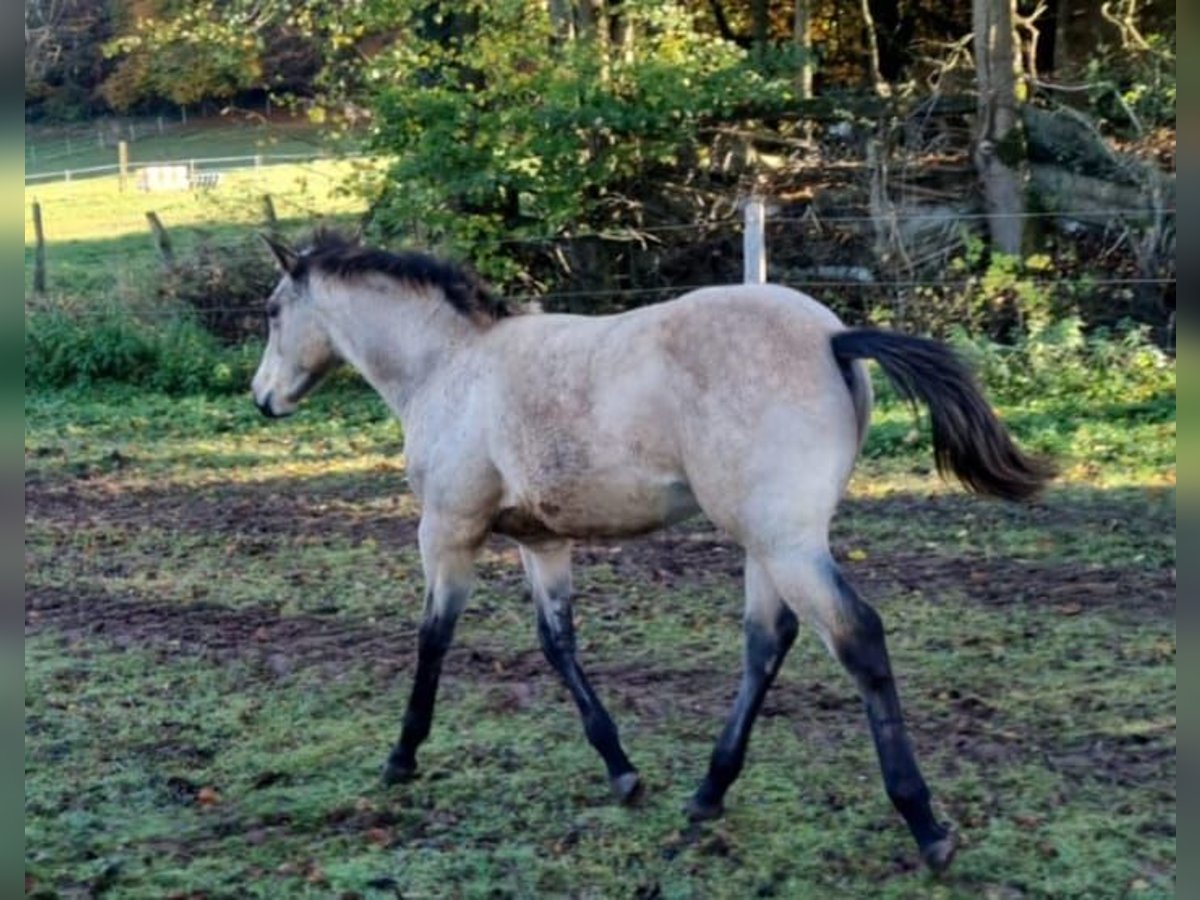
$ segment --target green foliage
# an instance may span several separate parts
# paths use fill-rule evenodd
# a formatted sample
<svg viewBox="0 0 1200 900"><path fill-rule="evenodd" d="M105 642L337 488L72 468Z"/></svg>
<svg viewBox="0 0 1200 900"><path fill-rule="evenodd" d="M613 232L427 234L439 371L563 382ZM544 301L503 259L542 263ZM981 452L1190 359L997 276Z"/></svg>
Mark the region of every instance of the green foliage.
<svg viewBox="0 0 1200 900"><path fill-rule="evenodd" d="M520 261L502 241L523 236L574 235L598 232L614 222L637 220L643 187L658 175L698 159L703 124L727 117L747 103L758 109L784 108L793 94L785 63L774 70L732 44L700 34L691 12L679 4L631 3L621 7L637 34L636 45L625 54L586 38L556 43L546 4L509 0L474 8L472 21L449 40L416 27L369 68L375 118L373 146L395 159L374 212L374 227L386 234L408 234L470 254L484 274L503 282L523 274Z"/></svg>
<svg viewBox="0 0 1200 900"><path fill-rule="evenodd" d="M140 321L119 303L107 302L84 309L58 308L30 313L26 318L24 378L27 389L46 389L114 382L133 384L170 394L223 393L245 390L258 350L252 343L230 349L220 347L215 339L182 311L159 325Z"/></svg>
<svg viewBox="0 0 1200 900"><path fill-rule="evenodd" d="M156 4L164 14L162 18L139 17L131 32L114 39L104 46L105 55L121 60L100 90L114 109L126 110L147 99L168 99L177 104L189 104L208 99L224 99L260 84L263 76L261 57L264 45L249 9L208 0L173 8L171 3Z"/></svg>
<svg viewBox="0 0 1200 900"><path fill-rule="evenodd" d="M194 252L165 274L160 290L164 298L194 310L197 322L207 331L231 345L263 334L262 311L264 301L279 280L278 269L268 258L259 240L243 240L237 243L221 243L201 242Z"/></svg>
<svg viewBox="0 0 1200 900"><path fill-rule="evenodd" d="M1119 127L1138 133L1147 128L1175 125L1177 89L1174 24L1169 32L1151 34L1137 39L1134 46L1102 47L1097 55L1088 61L1086 68L1086 82L1090 87L1088 96L1093 110L1102 119Z"/></svg>
<svg viewBox="0 0 1200 900"><path fill-rule="evenodd" d="M960 330L955 341L968 355L989 388L1002 401L1060 400L1074 405L1119 404L1131 406L1168 402L1173 412L1175 401L1176 364L1150 340L1147 328L1130 325L1113 332L1101 329L1087 335L1079 318L1070 317L1032 329L1011 345L970 338Z"/></svg>

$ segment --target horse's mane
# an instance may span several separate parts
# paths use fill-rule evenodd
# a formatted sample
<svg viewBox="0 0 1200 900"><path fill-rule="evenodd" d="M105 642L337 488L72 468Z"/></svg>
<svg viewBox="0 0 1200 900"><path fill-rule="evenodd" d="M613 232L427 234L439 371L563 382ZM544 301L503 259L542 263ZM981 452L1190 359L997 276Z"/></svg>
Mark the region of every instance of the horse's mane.
<svg viewBox="0 0 1200 900"><path fill-rule="evenodd" d="M470 318L491 322L511 315L511 311L505 302L492 294L484 282L473 272L462 266L415 251L394 252L362 245L357 240L334 230L321 228L315 231L299 255L293 278L302 278L311 270L342 278L368 274L381 274L418 286L436 288L456 311Z"/></svg>

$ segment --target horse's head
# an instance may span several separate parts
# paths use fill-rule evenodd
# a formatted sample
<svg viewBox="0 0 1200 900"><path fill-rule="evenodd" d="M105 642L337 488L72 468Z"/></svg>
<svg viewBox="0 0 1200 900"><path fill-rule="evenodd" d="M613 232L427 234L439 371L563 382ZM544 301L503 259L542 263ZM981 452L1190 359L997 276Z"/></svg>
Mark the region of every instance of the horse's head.
<svg viewBox="0 0 1200 900"><path fill-rule="evenodd" d="M252 382L253 400L262 413L270 417L281 417L293 413L301 398L317 385L323 376L339 362L327 329L316 309L302 255L291 248L271 238L264 237L280 268L282 277L267 301L268 338L261 362Z"/></svg>

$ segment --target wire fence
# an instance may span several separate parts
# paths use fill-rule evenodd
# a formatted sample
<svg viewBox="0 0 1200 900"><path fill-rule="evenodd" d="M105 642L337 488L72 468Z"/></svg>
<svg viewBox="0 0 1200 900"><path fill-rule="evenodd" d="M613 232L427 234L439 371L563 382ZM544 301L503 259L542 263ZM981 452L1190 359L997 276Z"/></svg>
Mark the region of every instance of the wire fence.
<svg viewBox="0 0 1200 900"><path fill-rule="evenodd" d="M751 197L735 205L732 201L718 214L691 222L662 223L568 233L524 235L480 240L476 249L481 254L499 248L557 252L575 241L639 243L644 249L666 241L681 247L690 235L694 242L711 241L729 245L742 238L746 281L763 280L767 273L766 250L769 245L795 247L834 231L875 235L897 224L971 226L993 218L987 213L898 207L882 216L837 211L823 212L813 205L797 215L795 204L784 207L786 214ZM896 267L874 267L874 258L847 264L792 265L794 257L770 268L770 280L822 297L855 297L862 309L931 291L942 295L986 289L981 276L925 267L922 274L904 278ZM713 283L698 281L693 277L656 285L617 284L532 291L518 289L504 295L515 304L537 303L553 308L610 309L661 301ZM1034 288L1098 293L1124 290L1174 295L1174 265L1168 273L1126 273L1119 271L1022 273L1020 284ZM198 174L256 170L279 164L309 164L321 160L363 157L314 153L277 153L199 157L187 160L141 161L126 168L130 177L160 167L185 167L191 183ZM1056 211L1032 210L1007 215L1021 219L1112 223L1113 246L1129 238L1125 223L1153 220L1174 224L1176 209L1082 208ZM258 316L263 306L242 294L199 310L200 314L230 318ZM140 305L138 314L153 319L172 319L184 314L180 304ZM101 174L117 172L121 167L109 165L57 174L67 181L83 172ZM104 315L105 309L74 308L73 313L85 316ZM752 226L749 211L754 202L760 202L759 219ZM728 258L724 267L732 282L737 259ZM210 258L220 259L226 248L209 246ZM264 225L274 229L276 223L273 209ZM749 238L757 228L757 250ZM750 260L758 252L762 260Z"/></svg>
<svg viewBox="0 0 1200 900"><path fill-rule="evenodd" d="M272 153L203 157L169 158L131 162L123 166L119 163L88 166L46 172L26 173L24 182L26 186L57 182L71 182L75 180L121 174L136 176L142 172L181 166L185 167L194 183L197 173L212 172L218 173L245 170L254 170L273 165L298 164L334 159L359 159L366 158L361 154L316 153Z"/></svg>

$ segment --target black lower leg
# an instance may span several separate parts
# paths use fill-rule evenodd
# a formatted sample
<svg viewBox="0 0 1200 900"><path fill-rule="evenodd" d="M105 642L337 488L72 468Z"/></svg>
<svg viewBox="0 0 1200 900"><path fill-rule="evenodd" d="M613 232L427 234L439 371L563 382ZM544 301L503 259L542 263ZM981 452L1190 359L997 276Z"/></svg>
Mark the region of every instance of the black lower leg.
<svg viewBox="0 0 1200 900"><path fill-rule="evenodd" d="M927 862L935 869L944 868L953 852L947 829L936 821L930 803L930 793L917 764L906 729L887 651L882 621L873 608L859 599L851 586L838 575L837 580L843 604L854 624L835 641L837 654L846 668L855 678L862 694L887 793L911 831Z"/></svg>
<svg viewBox="0 0 1200 900"><path fill-rule="evenodd" d="M416 772L416 751L429 734L443 660L452 640L457 615L428 615L420 626L417 669L399 740L390 755L384 773L385 782L392 783L410 779Z"/></svg>
<svg viewBox="0 0 1200 900"><path fill-rule="evenodd" d="M798 618L786 607L781 607L773 627L749 620L745 625L745 650L744 669L738 694L731 712L713 750L707 774L688 806L688 815L694 819L714 818L722 813L724 795L741 772L752 727L761 707L763 700L798 632Z"/></svg>
<svg viewBox="0 0 1200 900"><path fill-rule="evenodd" d="M543 607L538 610L538 632L542 648L548 661L560 676L577 704L587 739L603 759L614 788L622 800L630 800L639 788L636 771L621 746L616 725L593 690L587 678L575 657L575 636L571 608L568 603L559 603L548 612Z"/></svg>

